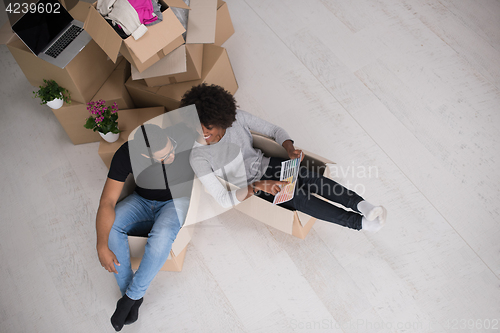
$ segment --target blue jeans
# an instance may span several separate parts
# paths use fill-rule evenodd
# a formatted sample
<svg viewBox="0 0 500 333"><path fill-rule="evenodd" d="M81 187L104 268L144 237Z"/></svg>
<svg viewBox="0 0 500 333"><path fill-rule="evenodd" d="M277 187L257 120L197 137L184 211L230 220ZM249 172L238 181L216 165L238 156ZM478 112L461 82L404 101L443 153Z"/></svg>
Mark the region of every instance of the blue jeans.
<svg viewBox="0 0 500 333"><path fill-rule="evenodd" d="M185 219L189 205L189 198L179 198L164 202L160 201L148 200L134 192L116 205L115 210L115 220L108 238L108 246L117 258L120 266L115 265L118 274L114 274L122 294L134 300L142 298L153 279L167 260L173 243ZM148 236L144 254L139 267L134 275L131 267L128 235L139 236Z"/></svg>
<svg viewBox="0 0 500 333"><path fill-rule="evenodd" d="M316 218L350 228L358 230L362 229L362 217L357 208L357 204L364 199L356 193L346 188L332 180L307 169L306 167L300 167L299 172L298 184L296 186L293 200L278 205L291 210L298 210ZM265 173L260 180L279 180L281 164L286 159L276 158L272 157ZM345 210L316 197L311 194L316 194L330 201L338 203L347 208L351 208L354 212ZM257 196L271 202L274 200L274 196L261 191Z"/></svg>

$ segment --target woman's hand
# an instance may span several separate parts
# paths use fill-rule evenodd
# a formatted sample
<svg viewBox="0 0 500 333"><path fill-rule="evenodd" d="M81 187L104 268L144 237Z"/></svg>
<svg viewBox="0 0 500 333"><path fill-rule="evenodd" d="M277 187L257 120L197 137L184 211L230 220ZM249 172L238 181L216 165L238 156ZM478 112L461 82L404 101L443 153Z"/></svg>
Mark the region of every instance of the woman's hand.
<svg viewBox="0 0 500 333"><path fill-rule="evenodd" d="M285 181L262 180L254 183L254 187L257 189L273 195L275 195L279 192L280 192L282 187L288 184L288 183L289 182Z"/></svg>
<svg viewBox="0 0 500 333"><path fill-rule="evenodd" d="M285 140L282 145L285 149L290 159L294 159L299 158L301 153L302 153L302 150L295 149L291 140ZM303 153L302 156L301 161L302 161L305 155Z"/></svg>
<svg viewBox="0 0 500 333"><path fill-rule="evenodd" d="M292 150L287 152L290 159L294 159L299 158L302 152L302 150L294 149ZM304 154L302 154L301 161L303 160L304 156Z"/></svg>

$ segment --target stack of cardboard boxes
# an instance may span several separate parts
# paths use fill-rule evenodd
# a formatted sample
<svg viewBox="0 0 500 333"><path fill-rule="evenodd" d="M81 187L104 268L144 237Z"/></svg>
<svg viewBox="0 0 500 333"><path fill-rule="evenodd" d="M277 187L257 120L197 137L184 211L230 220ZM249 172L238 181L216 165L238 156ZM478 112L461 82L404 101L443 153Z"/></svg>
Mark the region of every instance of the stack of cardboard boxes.
<svg viewBox="0 0 500 333"><path fill-rule="evenodd" d="M12 31L9 22L1 28L1 44L6 44L8 48L31 85L37 87L43 84L43 80L54 80L70 92L72 104L66 104L60 109L53 111L71 140L75 144L100 141L100 137L97 133L84 128L85 120L89 115L86 103L96 100L95 96L101 96L100 98L107 100L119 100L123 108L133 108L134 106L129 94L125 89L117 93L128 78L126 71L130 72L125 63L113 62L94 40L90 41L80 53L63 69L49 63L35 56ZM85 21L89 11L90 4L83 2L75 2L69 12L76 20Z"/></svg>
<svg viewBox="0 0 500 333"><path fill-rule="evenodd" d="M230 92L234 94L238 88L227 52L221 45L234 33L226 2L211 0L205 2L199 1L191 1L191 9L189 16L186 43L144 70L141 65L132 64L132 77L125 83L135 103L143 107L157 105L162 105L169 109L174 109L178 108L183 94L193 86L204 83L220 85ZM203 17L199 12L203 8L203 13L211 11L206 8L209 2L215 14L211 20L197 23L196 20ZM202 4L201 8L196 7L198 2Z"/></svg>
<svg viewBox="0 0 500 333"><path fill-rule="evenodd" d="M238 87L225 49L221 46L234 32L226 2L219 0L191 0L189 7L181 0L160 0L163 11L163 21L148 28L146 34L137 40L132 37L123 40L95 9L96 3L92 4L71 0L62 3L74 18L85 23L84 27L93 39L63 70L34 56L18 37L13 34L8 23L0 30L0 44L6 44L28 80L35 88L43 84L43 79L52 79L70 92L72 103L53 111L73 143L78 144L100 141L98 133L84 128L85 119L89 116L86 106L88 102L103 99L110 105L116 101L120 110L127 109L164 106L167 111L178 107L183 94L193 86L203 82L218 84L234 94ZM172 7L189 10L187 31L173 12Z"/></svg>
<svg viewBox="0 0 500 333"><path fill-rule="evenodd" d="M74 144L100 141L98 152L108 169L115 151L127 140L130 133L140 125L168 111L178 108L183 94L192 87L201 83L217 84L234 94L238 87L226 50L221 46L234 32L227 5L223 0L190 0L188 7L182 0L160 0L163 11L163 21L148 28L147 33L136 41L133 37L122 39L100 15L93 5L75 0L65 0L72 1L71 7L65 4L74 18L85 22L85 30L94 38L66 68L61 69L37 58L11 31L8 25L0 30L0 42L6 44L31 84L37 86L43 83L43 79L53 79L71 92L72 104L53 111ZM170 256L163 269L177 271L181 270L188 243L191 239L195 223L220 213L218 204L205 191L200 182L196 180L186 221L173 244ZM253 196L235 208L275 228L303 239L316 220L305 214L272 205ZM117 142L107 143L95 132L84 128L85 119L89 116L86 103L102 99L110 105L116 102L119 108L118 126L122 132ZM271 139L254 134L254 146L271 156L288 157L284 149ZM143 253L146 237L129 237L133 268L137 268ZM329 175L326 165L332 162L306 151L307 161L319 173ZM173 11L172 7L189 10L187 32ZM131 193L135 184L132 177L128 178L121 197Z"/></svg>
<svg viewBox="0 0 500 333"><path fill-rule="evenodd" d="M100 141L98 152L108 169L115 151L127 140L132 130L143 123L167 111L178 108L182 95L192 87L203 82L221 85L234 95L238 87L226 50L221 46L234 32L227 5L223 0L190 0L189 6L182 0L160 0L163 17L161 22L148 27L148 31L136 41L132 36L123 40L96 10L96 3L92 4L75 0L60 0L63 5L75 19L84 22L84 28L93 39L66 67L62 69L36 57L12 31L9 22L0 31L0 44L6 44L29 82L35 87L43 84L43 80L52 79L70 92L72 103L53 111L73 144L79 144ZM98 133L83 127L88 116L87 103L103 99L107 105L118 104L118 127L122 132L118 141L110 144L101 139ZM193 233L193 226L182 228L172 247L171 254L164 268L180 272L187 246ZM130 238L133 265L137 268L145 238ZM171 8L181 8L189 11L186 30Z"/></svg>

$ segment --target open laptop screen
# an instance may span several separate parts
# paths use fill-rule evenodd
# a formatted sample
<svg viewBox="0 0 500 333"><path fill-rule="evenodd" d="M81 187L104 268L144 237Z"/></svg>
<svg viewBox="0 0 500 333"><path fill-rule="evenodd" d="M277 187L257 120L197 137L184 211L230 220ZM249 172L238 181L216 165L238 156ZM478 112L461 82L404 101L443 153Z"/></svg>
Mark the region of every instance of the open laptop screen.
<svg viewBox="0 0 500 333"><path fill-rule="evenodd" d="M33 53L37 55L47 47L57 36L60 33L73 21L72 17L57 0L41 0L36 3L36 10L33 12L27 11L12 27L12 29Z"/></svg>

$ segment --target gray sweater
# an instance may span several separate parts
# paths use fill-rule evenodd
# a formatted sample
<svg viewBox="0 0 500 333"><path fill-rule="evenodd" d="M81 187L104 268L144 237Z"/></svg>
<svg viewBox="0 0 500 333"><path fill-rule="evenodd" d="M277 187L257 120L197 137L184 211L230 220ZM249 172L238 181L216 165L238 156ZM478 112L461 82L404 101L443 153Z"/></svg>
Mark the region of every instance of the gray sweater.
<svg viewBox="0 0 500 333"><path fill-rule="evenodd" d="M236 197L236 190L230 190L219 181L219 177L240 188L259 180L264 173L269 163L269 159L258 149L254 149L251 130L271 137L280 145L285 141L291 139L287 132L283 129L242 110L236 110L236 120L231 127L227 128L225 134L218 143L210 145L204 145L196 143L191 153L190 163L194 171L208 192L225 208L233 206L241 202Z"/></svg>

